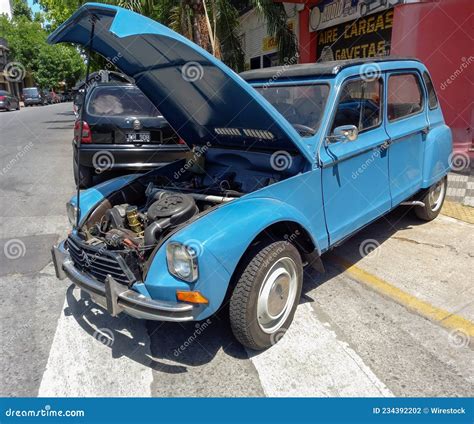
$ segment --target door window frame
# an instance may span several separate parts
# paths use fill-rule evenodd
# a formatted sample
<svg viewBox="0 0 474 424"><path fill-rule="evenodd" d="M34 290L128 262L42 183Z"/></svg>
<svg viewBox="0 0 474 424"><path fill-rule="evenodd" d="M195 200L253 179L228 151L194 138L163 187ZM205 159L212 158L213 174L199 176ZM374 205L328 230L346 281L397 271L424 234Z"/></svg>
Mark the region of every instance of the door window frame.
<svg viewBox="0 0 474 424"><path fill-rule="evenodd" d="M425 85L420 74L418 70L413 69L411 70L406 70L388 71L386 74L386 93L385 112L385 116L387 124L395 123L416 116L425 112L426 100L426 94ZM414 75L418 84L419 89L421 94L421 108L419 111L394 119L389 119L388 115L389 101L389 81L391 77L398 75Z"/></svg>
<svg viewBox="0 0 474 424"><path fill-rule="evenodd" d="M328 140L328 136L332 135L332 129L337 112L339 104L341 98L346 85L352 82L357 81L363 81L365 80L358 75L354 76L351 76L345 79L340 89L335 102L335 106L332 111L330 119L330 124L328 128L326 136L324 137L326 145L334 145L339 143L343 143L343 141L332 141ZM385 89L383 73L381 73L376 79L380 85L380 106L379 115L380 121L378 125L366 128L358 132L359 135L378 128L384 124L384 109Z"/></svg>

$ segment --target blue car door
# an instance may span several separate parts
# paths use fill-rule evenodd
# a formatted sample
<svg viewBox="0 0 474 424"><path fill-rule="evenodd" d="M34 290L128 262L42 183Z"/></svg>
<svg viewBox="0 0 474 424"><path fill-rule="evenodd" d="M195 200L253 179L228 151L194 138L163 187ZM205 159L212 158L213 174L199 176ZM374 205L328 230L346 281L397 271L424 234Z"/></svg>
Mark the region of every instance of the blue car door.
<svg viewBox="0 0 474 424"><path fill-rule="evenodd" d="M338 242L366 224L388 211L391 206L391 202L389 186L387 144L388 137L383 124L383 75L378 78L370 81L358 78L349 79L342 86L330 126L329 138L321 152L323 199L328 232L331 244ZM334 129L344 125L355 125L359 131L356 141L331 141Z"/></svg>
<svg viewBox="0 0 474 424"><path fill-rule="evenodd" d="M422 170L424 147L428 126L427 116L424 110L425 104L423 91L420 76L416 71L403 71L399 72L392 72L387 75L387 97L385 117L386 130L390 138L389 156L390 186L392 198L392 205L395 206L413 195L421 188L422 180Z"/></svg>

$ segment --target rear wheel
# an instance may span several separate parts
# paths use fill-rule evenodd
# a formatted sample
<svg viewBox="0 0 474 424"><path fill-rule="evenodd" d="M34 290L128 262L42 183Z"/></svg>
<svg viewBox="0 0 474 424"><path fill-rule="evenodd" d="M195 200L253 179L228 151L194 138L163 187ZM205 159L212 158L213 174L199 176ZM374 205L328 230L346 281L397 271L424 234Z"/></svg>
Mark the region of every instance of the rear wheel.
<svg viewBox="0 0 474 424"><path fill-rule="evenodd" d="M231 296L229 309L231 326L235 336L240 343L249 348L256 350L264 350L279 341L291 324L301 293L303 274L302 262L298 250L288 241L275 241L262 242L250 251L243 265L236 285Z"/></svg>
<svg viewBox="0 0 474 424"><path fill-rule="evenodd" d="M74 177L76 186L79 185L79 187L85 189L91 187L93 184L93 178L94 172L93 168L80 165L79 168L79 175L77 171L78 164L77 163L76 158L74 158Z"/></svg>
<svg viewBox="0 0 474 424"><path fill-rule="evenodd" d="M445 177L430 187L430 188L422 200L425 206L419 206L415 207L415 212L417 217L425 221L430 221L436 218L439 214L442 208L445 199L447 188L447 177Z"/></svg>

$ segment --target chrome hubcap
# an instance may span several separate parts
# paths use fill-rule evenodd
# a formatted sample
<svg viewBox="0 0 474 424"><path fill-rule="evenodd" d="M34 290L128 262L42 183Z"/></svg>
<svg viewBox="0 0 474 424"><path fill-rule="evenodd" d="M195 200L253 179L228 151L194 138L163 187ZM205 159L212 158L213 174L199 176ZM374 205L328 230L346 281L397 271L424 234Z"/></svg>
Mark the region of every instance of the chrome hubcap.
<svg viewBox="0 0 474 424"><path fill-rule="evenodd" d="M271 334L278 330L286 320L294 304L297 290L297 278L296 265L291 258L286 257L278 260L270 269L267 273L260 289L257 306L258 322L261 329L266 333Z"/></svg>
<svg viewBox="0 0 474 424"><path fill-rule="evenodd" d="M444 179L437 183L435 187L432 188L429 194L429 201L431 210L435 212L436 211L440 208L445 195L446 188L446 184Z"/></svg>

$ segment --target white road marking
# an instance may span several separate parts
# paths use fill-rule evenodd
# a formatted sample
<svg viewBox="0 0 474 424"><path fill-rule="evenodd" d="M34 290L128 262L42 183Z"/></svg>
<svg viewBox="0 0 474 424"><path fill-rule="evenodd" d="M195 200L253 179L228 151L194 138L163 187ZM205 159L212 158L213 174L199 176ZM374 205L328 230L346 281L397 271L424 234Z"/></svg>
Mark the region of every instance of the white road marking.
<svg viewBox="0 0 474 424"><path fill-rule="evenodd" d="M394 395L377 377L349 345L338 339L336 333L316 318L309 302L298 307L293 323L283 338L275 345L266 351L257 354L249 353L251 359L258 372L262 386L267 396L276 397L389 397Z"/></svg>
<svg viewBox="0 0 474 424"><path fill-rule="evenodd" d="M99 309L93 308L84 316L71 313L67 298L59 320L46 367L40 387L38 396L49 397L94 397L98 396L117 397L125 396L136 397L147 397L151 395L152 371L149 366L150 356L150 342L144 321L126 318L112 318ZM74 289L74 298L79 299L79 289Z"/></svg>

